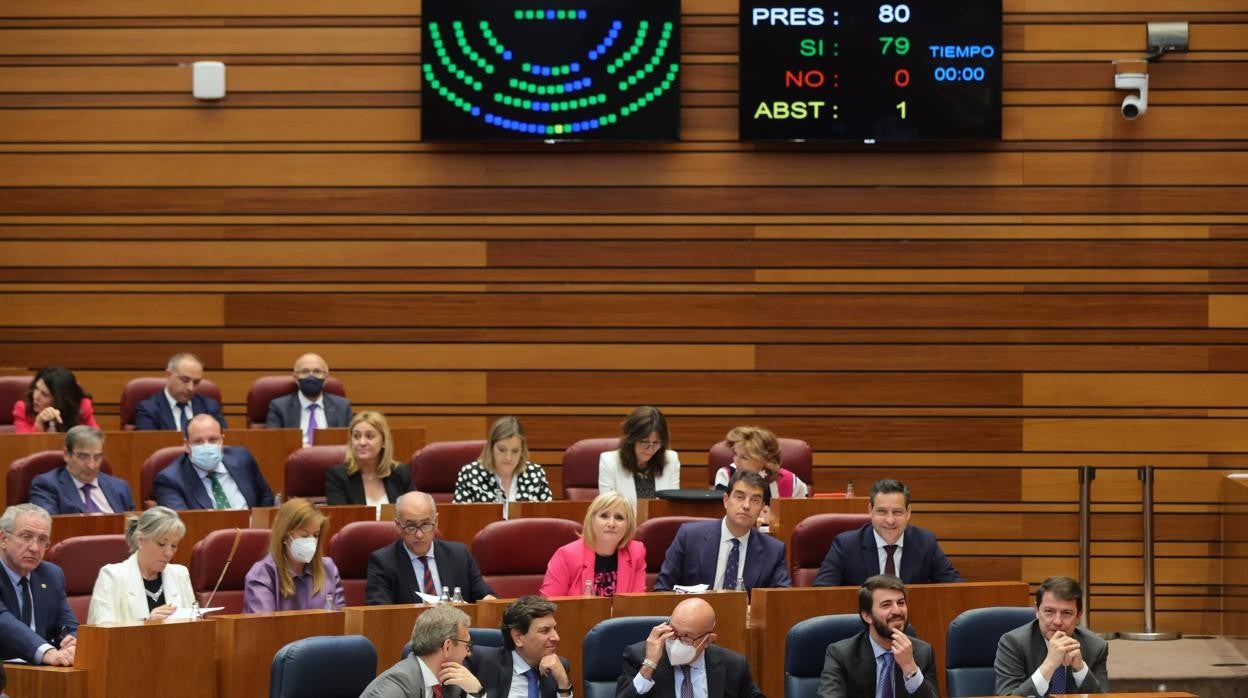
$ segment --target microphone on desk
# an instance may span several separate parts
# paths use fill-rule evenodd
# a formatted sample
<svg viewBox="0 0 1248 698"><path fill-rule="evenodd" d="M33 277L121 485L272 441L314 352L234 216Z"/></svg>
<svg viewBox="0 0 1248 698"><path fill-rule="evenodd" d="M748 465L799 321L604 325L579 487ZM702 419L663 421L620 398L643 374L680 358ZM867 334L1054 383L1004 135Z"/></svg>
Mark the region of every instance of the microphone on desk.
<svg viewBox="0 0 1248 698"><path fill-rule="evenodd" d="M210 607L211 603L231 564L241 539L241 528L235 528L235 535L228 555L218 579L204 605L204 607Z"/></svg>

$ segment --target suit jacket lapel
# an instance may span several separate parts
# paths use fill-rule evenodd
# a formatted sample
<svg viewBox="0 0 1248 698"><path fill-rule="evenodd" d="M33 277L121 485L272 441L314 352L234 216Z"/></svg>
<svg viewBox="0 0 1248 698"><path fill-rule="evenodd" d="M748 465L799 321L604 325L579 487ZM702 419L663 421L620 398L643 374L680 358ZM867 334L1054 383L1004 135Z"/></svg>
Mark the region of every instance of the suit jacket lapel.
<svg viewBox="0 0 1248 698"><path fill-rule="evenodd" d="M401 593L406 596L408 602L415 603L420 601L415 592L420 586L416 579L409 555L401 537L394 545L394 553L397 570L402 586Z"/></svg>
<svg viewBox="0 0 1248 698"><path fill-rule="evenodd" d="M709 587L713 588L717 569L718 557L720 550L720 535L722 522L717 522L716 526L707 526L707 533L702 537L699 555L700 559L700 567ZM687 582L698 583L698 579L687 580Z"/></svg>
<svg viewBox="0 0 1248 698"><path fill-rule="evenodd" d="M742 576L746 587L751 589L762 584L760 579L762 567L761 560L762 554L762 545L761 534L756 530L751 530L748 535L746 549L745 567L742 571Z"/></svg>
<svg viewBox="0 0 1248 698"><path fill-rule="evenodd" d="M81 494L71 476L66 468L63 467L58 469L55 476L59 498L62 500L61 504L77 504L78 508L74 511L67 511L63 513L85 513L85 508L81 501ZM115 506L113 511L118 511Z"/></svg>
<svg viewBox="0 0 1248 698"><path fill-rule="evenodd" d="M132 555L127 560L125 570L126 574L125 585L126 602L130 609L131 617L136 620L143 620L149 615L149 611L146 600L144 581L141 575L136 556ZM169 600L166 593L166 603ZM162 574L162 583L164 578Z"/></svg>
<svg viewBox="0 0 1248 698"><path fill-rule="evenodd" d="M676 696L674 677L675 675L675 669L671 664L665 653L659 660L659 665L652 675L655 685L652 690L657 692L657 698L675 698Z"/></svg>
<svg viewBox="0 0 1248 698"><path fill-rule="evenodd" d="M862 561L868 577L881 574L878 551L875 540L873 528L869 523L861 537L861 547Z"/></svg>
<svg viewBox="0 0 1248 698"><path fill-rule="evenodd" d="M466 592L467 580L459 578L457 572L460 566L457 559L445 543L439 539L435 539L433 545L436 566L442 584L453 589L457 586Z"/></svg>
<svg viewBox="0 0 1248 698"><path fill-rule="evenodd" d="M707 676L708 696L723 696L726 684L726 669L717 653L714 656L711 651L714 646L708 647L704 655L705 665Z"/></svg>
<svg viewBox="0 0 1248 698"><path fill-rule="evenodd" d="M125 503L122 499L120 489L114 481L104 479L104 473L96 480L101 488L114 513L124 513L126 509Z"/></svg>
<svg viewBox="0 0 1248 698"><path fill-rule="evenodd" d="M208 494L203 481L199 476L199 472L190 462L188 456L182 456L181 470L182 480L192 499L199 509L214 509L214 503Z"/></svg>
<svg viewBox="0 0 1248 698"><path fill-rule="evenodd" d="M499 696L506 696L510 690L511 682L514 673L512 659L512 651L505 648L499 648L501 655L500 660L497 664L498 668L497 684L499 687Z"/></svg>
<svg viewBox="0 0 1248 698"><path fill-rule="evenodd" d="M294 428L299 428L302 416L302 409L297 392L288 395L288 399L285 406L284 422Z"/></svg>
<svg viewBox="0 0 1248 698"><path fill-rule="evenodd" d="M254 494L255 490L249 474L241 463L231 463L229 459L225 456L223 451L223 464L243 496L248 507L256 506L254 499Z"/></svg>
<svg viewBox="0 0 1248 698"><path fill-rule="evenodd" d="M366 498L364 490L362 475L358 472L347 477L347 484L348 496L350 500L364 502Z"/></svg>

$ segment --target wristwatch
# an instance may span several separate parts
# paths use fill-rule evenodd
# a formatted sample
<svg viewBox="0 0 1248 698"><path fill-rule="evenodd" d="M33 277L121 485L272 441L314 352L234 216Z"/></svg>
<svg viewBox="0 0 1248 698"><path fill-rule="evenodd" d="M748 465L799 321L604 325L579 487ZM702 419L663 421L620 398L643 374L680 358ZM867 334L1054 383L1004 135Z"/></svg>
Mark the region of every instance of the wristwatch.
<svg viewBox="0 0 1248 698"><path fill-rule="evenodd" d="M658 669L658 664L654 661L648 658L644 658L641 665L649 667L652 669Z"/></svg>
<svg viewBox="0 0 1248 698"><path fill-rule="evenodd" d="M556 694L563 696L572 696L573 692L572 686L565 689L563 689L556 687Z"/></svg>
<svg viewBox="0 0 1248 698"><path fill-rule="evenodd" d="M920 670L917 666L916 669L904 676L904 681L908 681L916 677L920 672Z"/></svg>

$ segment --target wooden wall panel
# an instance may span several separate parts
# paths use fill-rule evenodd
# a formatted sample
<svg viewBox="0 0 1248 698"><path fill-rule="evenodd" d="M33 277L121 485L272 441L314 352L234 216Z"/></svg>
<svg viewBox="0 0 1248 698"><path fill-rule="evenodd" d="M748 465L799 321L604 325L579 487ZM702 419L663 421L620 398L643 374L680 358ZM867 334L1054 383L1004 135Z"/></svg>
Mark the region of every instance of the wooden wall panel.
<svg viewBox="0 0 1248 698"><path fill-rule="evenodd" d="M814 445L816 490L836 491L852 480L861 493L879 476L901 476L915 491L915 521L936 529L968 577L1037 580L1054 573L1077 573L1077 465L1094 465L1092 617L1098 630L1140 626L1140 464L1157 465L1158 623L1191 632L1219 632L1221 480L1248 465L1244 377L1248 372L1248 10L1238 1L1005 0L1002 141L891 149L737 143L737 7L725 0L685 0L680 143L526 146L421 143L419 124L420 2L365 0L348 5L317 0L277 8L252 2L81 0L74 3L11 3L0 15L0 365L21 372L55 362L72 366L94 395L102 422L116 424L119 389L132 376L158 374L168 355L187 348L203 355L232 420L241 420L246 390L256 376L287 372L295 355L310 348L326 354L358 408L383 408L396 424L425 426L430 440L478 438L498 415L517 413L554 480L563 448L578 438L611 435L634 403L659 403L668 412L686 483L705 480L706 449L736 423L759 423ZM1111 59L1141 56L1144 22L1160 18L1189 19L1193 50L1150 63L1151 109L1134 123L1119 118ZM219 104L199 104L189 96L189 60L226 60L231 94Z"/></svg>

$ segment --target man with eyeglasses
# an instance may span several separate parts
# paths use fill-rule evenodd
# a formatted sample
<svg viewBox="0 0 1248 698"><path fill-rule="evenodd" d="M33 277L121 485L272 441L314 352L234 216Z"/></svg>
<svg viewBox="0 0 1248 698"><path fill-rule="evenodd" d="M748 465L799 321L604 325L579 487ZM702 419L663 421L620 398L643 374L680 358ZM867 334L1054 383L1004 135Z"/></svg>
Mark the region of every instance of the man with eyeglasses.
<svg viewBox="0 0 1248 698"><path fill-rule="evenodd" d="M669 620L654 627L645 640L625 648L623 658L625 671L617 681L617 698L630 698L643 695L659 698L733 698L763 696L752 678L747 659L741 654L715 645L715 612L712 606L701 598L692 598L681 602L674 609Z"/></svg>
<svg viewBox="0 0 1248 698"><path fill-rule="evenodd" d="M1073 693L1106 693L1110 691L1107 672L1108 643L1101 637L1078 626L1083 614L1081 589L1077 581L1065 576L1052 576L1043 581L1035 592L1036 620L1007 633L1000 638L995 661L996 695L1047 695Z"/></svg>
<svg viewBox="0 0 1248 698"><path fill-rule="evenodd" d="M0 518L0 651L0 659L20 659L28 663L58 666L73 666L78 622L68 604L63 571L57 566L42 560L50 545L51 517L44 509L32 504L18 504L7 508Z"/></svg>
<svg viewBox="0 0 1248 698"><path fill-rule="evenodd" d="M368 561L366 591L366 605L422 603L419 593L436 596L444 586L450 589L460 588L464 602L472 603L484 599L495 599L494 592L485 582L466 545L436 538L437 517L436 502L425 492L411 491L400 496L395 505L396 515L395 524L400 534L400 540L372 553Z"/></svg>
<svg viewBox="0 0 1248 698"><path fill-rule="evenodd" d="M673 590L676 585L691 586L703 584L712 589L734 590L740 585L746 592L756 587L791 587L791 580L787 571L786 546L782 541L755 529L755 523L762 509L767 484L757 472L739 468L728 481L728 489L723 498L726 515L722 520L690 522L681 526L668 550L654 587L655 591Z"/></svg>
<svg viewBox="0 0 1248 698"><path fill-rule="evenodd" d="M452 605L440 604L422 613L415 622L411 638L412 652L380 675L365 688L360 698L461 698L465 696L479 696L482 692L482 683L464 664L471 653L472 645L468 629L471 623L469 616Z"/></svg>
<svg viewBox="0 0 1248 698"><path fill-rule="evenodd" d="M350 403L346 398L323 391L330 372L328 365L324 358L314 353L305 353L295 360L293 374L299 388L293 393L275 398L269 404L266 426L270 428L299 428L305 435L305 443L310 442L311 434L318 428L348 428L353 415Z"/></svg>
<svg viewBox="0 0 1248 698"><path fill-rule="evenodd" d="M130 486L126 481L100 471L105 456L103 452L105 437L99 429L79 424L66 433L64 452L64 465L34 478L28 499L51 514L120 513L135 509Z"/></svg>

